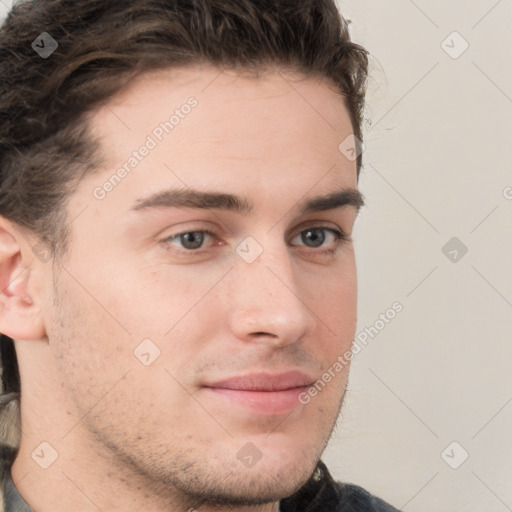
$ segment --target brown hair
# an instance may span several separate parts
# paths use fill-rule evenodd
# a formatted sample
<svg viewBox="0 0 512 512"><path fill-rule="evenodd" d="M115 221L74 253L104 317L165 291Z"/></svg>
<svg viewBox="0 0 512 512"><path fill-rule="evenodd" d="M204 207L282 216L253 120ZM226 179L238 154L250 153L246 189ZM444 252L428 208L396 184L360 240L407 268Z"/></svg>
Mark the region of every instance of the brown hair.
<svg viewBox="0 0 512 512"><path fill-rule="evenodd" d="M136 75L157 69L209 62L223 68L258 71L275 66L329 79L343 97L351 118L354 135L360 140L368 66L368 51L351 41L347 22L340 14L333 0L139 0L133 3L122 0L26 0L14 6L0 30L0 214L42 241L56 261L65 252L69 235L66 227L65 202L84 175L97 169L102 158L99 143L88 132L87 114L121 90ZM10 338L2 336L2 354L5 359L2 377L5 392L20 390L15 351L9 348ZM49 34L59 45L51 55L43 56L35 50L51 40L43 32ZM356 168L359 175L363 157L359 155Z"/></svg>

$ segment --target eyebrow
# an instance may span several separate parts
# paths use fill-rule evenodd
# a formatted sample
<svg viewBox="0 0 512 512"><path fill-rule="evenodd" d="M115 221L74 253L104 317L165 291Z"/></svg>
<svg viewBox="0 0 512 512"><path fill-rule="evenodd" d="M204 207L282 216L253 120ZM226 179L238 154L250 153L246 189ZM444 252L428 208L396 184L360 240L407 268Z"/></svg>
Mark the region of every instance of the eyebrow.
<svg viewBox="0 0 512 512"><path fill-rule="evenodd" d="M203 209L214 209L230 211L244 215L250 214L254 208L252 203L245 197L213 191L205 191L190 189L171 189L156 193L148 197L138 199L131 210L138 211L156 208L166 208L179 207ZM300 204L300 214L304 214L334 209L347 206L351 206L358 212L365 204L363 195L356 188L344 188L325 195L313 197Z"/></svg>

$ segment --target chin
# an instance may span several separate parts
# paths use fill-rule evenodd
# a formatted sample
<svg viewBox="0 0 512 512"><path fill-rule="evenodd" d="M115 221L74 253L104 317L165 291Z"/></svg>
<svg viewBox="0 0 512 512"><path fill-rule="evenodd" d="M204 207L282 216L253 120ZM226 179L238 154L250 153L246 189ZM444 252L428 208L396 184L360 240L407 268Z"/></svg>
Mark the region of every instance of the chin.
<svg viewBox="0 0 512 512"><path fill-rule="evenodd" d="M308 464L298 465L295 460L282 461L277 465L271 465L270 460L265 464L262 459L251 468L231 470L224 466L222 470L214 471L215 475L209 481L209 485L198 487L190 487L190 481L181 489L195 502L201 502L201 506L207 505L211 507L240 507L259 506L281 500L290 496L306 483L315 470L317 461L312 461Z"/></svg>
<svg viewBox="0 0 512 512"><path fill-rule="evenodd" d="M281 433L280 434L261 436L261 440L254 436L252 441L247 441L237 452L238 463L234 472L249 485L245 492L250 492L252 486L263 486L267 484L269 490L279 491L280 498L291 495L307 481L314 471L321 456L322 447L308 443Z"/></svg>

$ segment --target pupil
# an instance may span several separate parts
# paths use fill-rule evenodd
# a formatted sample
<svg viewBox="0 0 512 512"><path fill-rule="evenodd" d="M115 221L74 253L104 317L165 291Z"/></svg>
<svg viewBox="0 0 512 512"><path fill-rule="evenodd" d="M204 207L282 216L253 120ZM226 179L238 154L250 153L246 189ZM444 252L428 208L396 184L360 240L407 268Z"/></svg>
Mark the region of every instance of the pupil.
<svg viewBox="0 0 512 512"><path fill-rule="evenodd" d="M192 232L190 233L186 233L182 235L181 234L182 239L182 243L185 248L194 249L198 248L202 245L203 239L204 237L202 233L196 232ZM195 238L197 239L194 243L193 239ZM192 239L192 243L189 243L190 239Z"/></svg>
<svg viewBox="0 0 512 512"><path fill-rule="evenodd" d="M308 236L312 234L312 240L315 247L320 246L324 242L325 236L321 230L308 230L304 233L303 238L304 243L306 241L305 236ZM321 233L320 237L317 233ZM310 240L311 242L311 237Z"/></svg>

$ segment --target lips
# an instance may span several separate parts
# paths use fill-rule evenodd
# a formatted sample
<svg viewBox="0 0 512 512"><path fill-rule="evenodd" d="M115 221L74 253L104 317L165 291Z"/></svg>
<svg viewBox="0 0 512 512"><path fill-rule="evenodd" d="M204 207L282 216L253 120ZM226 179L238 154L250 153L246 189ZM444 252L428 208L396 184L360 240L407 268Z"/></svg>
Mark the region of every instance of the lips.
<svg viewBox="0 0 512 512"><path fill-rule="evenodd" d="M230 414L239 414L235 411L241 410L252 415L267 416L275 416L288 414L297 409L305 407L299 398L316 379L300 371L295 370L276 374L265 372L253 373L232 377L203 385L203 391L207 397L213 401L212 405Z"/></svg>
<svg viewBox="0 0 512 512"><path fill-rule="evenodd" d="M264 372L247 374L248 375L237 376L205 385L205 387L223 389L227 389L241 391L249 391L274 392L297 388L302 388L311 385L315 379L302 372L294 370L278 374L272 374Z"/></svg>

